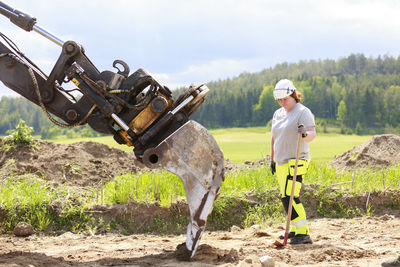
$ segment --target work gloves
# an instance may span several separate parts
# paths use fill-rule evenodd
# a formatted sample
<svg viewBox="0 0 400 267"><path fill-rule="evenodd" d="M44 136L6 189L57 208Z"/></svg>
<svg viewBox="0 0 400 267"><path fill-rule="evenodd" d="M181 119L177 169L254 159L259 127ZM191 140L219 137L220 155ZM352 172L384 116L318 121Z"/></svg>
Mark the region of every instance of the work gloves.
<svg viewBox="0 0 400 267"><path fill-rule="evenodd" d="M307 133L305 128L303 124L300 124L298 127L298 133L302 135L303 138L307 136Z"/></svg>
<svg viewBox="0 0 400 267"><path fill-rule="evenodd" d="M270 170L272 174L275 174L276 172L276 163L274 161L270 161Z"/></svg>

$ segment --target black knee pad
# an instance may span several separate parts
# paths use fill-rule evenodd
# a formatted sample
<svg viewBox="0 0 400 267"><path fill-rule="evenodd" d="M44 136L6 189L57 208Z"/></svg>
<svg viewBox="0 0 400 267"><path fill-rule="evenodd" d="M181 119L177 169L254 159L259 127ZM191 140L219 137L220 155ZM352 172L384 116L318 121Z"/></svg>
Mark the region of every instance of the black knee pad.
<svg viewBox="0 0 400 267"><path fill-rule="evenodd" d="M288 210L290 197L286 196L287 197L281 198L281 201L284 207L286 213Z"/></svg>
<svg viewBox="0 0 400 267"><path fill-rule="evenodd" d="M283 198L281 198L281 200L282 202L286 213L288 213L289 204L290 198L291 197L287 196ZM292 205L292 209L291 220L292 220L296 219L299 215L298 214ZM296 201L296 198L293 200ZM298 204L297 201L296 204ZM299 200L298 197L297 199Z"/></svg>

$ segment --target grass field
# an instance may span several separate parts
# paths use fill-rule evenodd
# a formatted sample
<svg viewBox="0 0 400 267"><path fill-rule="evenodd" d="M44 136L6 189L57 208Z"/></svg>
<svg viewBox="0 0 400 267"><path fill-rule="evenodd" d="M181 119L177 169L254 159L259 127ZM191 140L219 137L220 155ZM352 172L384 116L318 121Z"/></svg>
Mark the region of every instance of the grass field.
<svg viewBox="0 0 400 267"><path fill-rule="evenodd" d="M271 136L269 131L264 127L252 127L248 128L234 128L210 130L224 153L225 157L231 161L237 163L242 163L247 160L254 161L262 158L266 155L270 155L270 142ZM331 134L318 133L317 138L310 144L311 154L314 162L325 162L333 160L334 156L339 155L348 150L369 140L372 136L368 135L366 136ZM93 141L101 143L127 151L132 151L131 147L120 145L115 142L111 136L102 136L104 137L69 139L63 138L48 140L58 143L72 143L80 141Z"/></svg>
<svg viewBox="0 0 400 267"><path fill-rule="evenodd" d="M101 188L94 188L83 196L76 195L67 186L54 189L49 187L46 181L37 178L35 174L19 176L11 173L8 178L0 182L0 204L4 220L0 226L0 232L11 233L18 222L23 221L30 223L36 231L52 231L62 229L69 229L76 232L87 231L94 234L99 228L108 229L125 227L123 222L112 221L106 224L102 219L98 221L86 213L86 209L96 204L121 204L133 202L146 203L157 201L161 205L167 207L185 197L183 185L178 177L165 171L154 170L148 173L120 175L109 181ZM372 136L364 136L329 134L319 134L311 147L314 158L305 181L313 189L303 195L319 204L315 208L318 215L323 217L346 218L363 215L373 215L375 207L364 202L357 206L342 200L344 196L365 196L365 192L372 193L381 191L389 193L388 189L395 190L400 189L400 165L394 165L382 170L359 170L351 172L338 171L322 163L368 140ZM233 224L248 227L254 224L266 224L270 222L283 222L285 217L282 211L277 180L267 167L227 171L220 193L220 197L216 200L213 212L208 220L215 230L228 230ZM225 153L225 157L235 162L241 163L246 160L257 160L269 153L270 133L263 127L220 129L211 131ZM170 224L182 234L189 221L180 215L175 219L156 217L153 228L148 227L142 231L167 233L164 226ZM70 143L90 140L126 150L133 149L117 145L111 137L68 139L61 137L52 141L59 143ZM385 207L391 207L396 210L400 209L399 197L391 197ZM249 194L259 196L258 202L246 201ZM54 212L53 203L63 203L58 212ZM129 234L130 228L135 229L140 226L133 226L129 224L125 231ZM232 216L231 210L241 210L238 216ZM182 227L176 227L177 220ZM232 221L231 217L235 217L238 221Z"/></svg>
<svg viewBox="0 0 400 267"><path fill-rule="evenodd" d="M225 155L225 157L236 163L242 163L246 160L254 161L270 154L270 145L271 133L264 127L254 127L250 128L240 128L220 129L211 131ZM343 135L337 134L328 134L318 133L317 138L310 144L311 154L314 162L326 162L332 160L336 156L370 139L372 136Z"/></svg>

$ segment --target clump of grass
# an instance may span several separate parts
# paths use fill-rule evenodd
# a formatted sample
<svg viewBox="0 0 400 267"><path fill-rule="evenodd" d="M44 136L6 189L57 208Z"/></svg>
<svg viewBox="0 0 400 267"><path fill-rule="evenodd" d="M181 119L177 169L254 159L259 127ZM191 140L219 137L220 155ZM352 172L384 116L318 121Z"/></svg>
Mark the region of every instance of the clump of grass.
<svg viewBox="0 0 400 267"><path fill-rule="evenodd" d="M181 180L176 176L171 173L157 170L153 170L153 171L136 175L129 174L118 176L113 180L108 182L99 190L93 190L91 193L92 197L95 196L97 203L112 204L125 204L131 202L151 202L158 201L163 206L169 206L172 202L185 197L185 192ZM100 195L102 199L98 199Z"/></svg>
<svg viewBox="0 0 400 267"><path fill-rule="evenodd" d="M243 223L244 227L249 227L256 224L263 225L270 224L271 222L275 223L284 222L284 216L282 212L282 207L281 202L278 197L273 200L267 203L262 203L254 206L250 206L246 211L246 217Z"/></svg>
<svg viewBox="0 0 400 267"><path fill-rule="evenodd" d="M376 192L391 189L400 189L400 164L396 164L384 169L373 169L369 168L365 169L350 171L339 171L325 164L312 163L307 174L305 183L316 184L323 187L330 187L339 190L345 190L350 193L357 194L367 192Z"/></svg>
<svg viewBox="0 0 400 267"><path fill-rule="evenodd" d="M318 202L315 208L318 215L323 217L336 218L351 218L365 214L367 211L370 215L372 213L371 208L364 212L360 207L352 205L346 202L347 197L345 192L340 190L332 190L328 187L315 187L316 189L312 195L306 194L306 198L310 197ZM307 202L304 204L307 206Z"/></svg>
<svg viewBox="0 0 400 267"><path fill-rule="evenodd" d="M18 177L9 176L11 177L1 186L0 197L0 205L3 210L8 210L7 219L3 224L7 230L12 230L19 221L22 220L35 226L36 229L45 230L50 223L47 209L45 208L46 204L50 203L52 198L52 192L41 183L33 179L24 178L20 179L14 179Z"/></svg>
<svg viewBox="0 0 400 267"><path fill-rule="evenodd" d="M75 174L76 173L80 173L82 171L82 167L78 165L73 162L69 163L67 163L62 166L61 169L63 172L68 171L70 171Z"/></svg>
<svg viewBox="0 0 400 267"><path fill-rule="evenodd" d="M246 194L249 192L258 193L262 193L268 190L278 188L277 178L270 172L269 168L260 168L256 169L250 168L252 169L237 170L227 173L221 189L221 195L234 195L238 196Z"/></svg>
<svg viewBox="0 0 400 267"><path fill-rule="evenodd" d="M216 201L213 212L210 217L210 222L217 221L218 229L223 230L229 229L234 224L243 227L248 227L254 224L266 225L273 221L281 221L283 218L282 208L280 202L278 186L277 181L268 168L264 168L254 169L250 169L236 170L227 174L221 188L220 197Z"/></svg>
<svg viewBox="0 0 400 267"><path fill-rule="evenodd" d="M20 120L18 124L15 129L16 130L8 130L6 134L10 134L4 138L5 142L2 147L3 150L6 151L14 149L19 145L24 145L33 146L37 143L36 142L32 134L33 134L34 130L32 127L27 126L24 120Z"/></svg>
<svg viewBox="0 0 400 267"><path fill-rule="evenodd" d="M8 179L0 183L0 220L2 223L0 229L3 232L11 232L17 224L22 221L26 222L32 225L35 230L40 231L50 231L60 229L71 229L75 231L87 230L94 222L90 224L92 218L84 213L86 208L72 192L65 188L52 189L36 176L32 174L23 176L10 175ZM62 203L59 205L53 205L56 203Z"/></svg>

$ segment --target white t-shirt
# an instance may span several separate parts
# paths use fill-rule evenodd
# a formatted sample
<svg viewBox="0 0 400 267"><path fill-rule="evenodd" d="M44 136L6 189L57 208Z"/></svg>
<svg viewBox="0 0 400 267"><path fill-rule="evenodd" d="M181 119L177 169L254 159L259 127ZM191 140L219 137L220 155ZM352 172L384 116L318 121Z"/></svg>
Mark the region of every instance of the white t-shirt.
<svg viewBox="0 0 400 267"><path fill-rule="evenodd" d="M306 128L308 127L315 126L314 116L310 110L301 103L297 103L289 113L282 107L275 111L272 120L272 125L271 130L274 141L274 159L278 165L286 164L291 159L296 158L296 154L298 135L297 129L299 124L303 124ZM300 149L300 159L309 159L311 158L309 150L309 143L303 140Z"/></svg>

